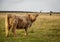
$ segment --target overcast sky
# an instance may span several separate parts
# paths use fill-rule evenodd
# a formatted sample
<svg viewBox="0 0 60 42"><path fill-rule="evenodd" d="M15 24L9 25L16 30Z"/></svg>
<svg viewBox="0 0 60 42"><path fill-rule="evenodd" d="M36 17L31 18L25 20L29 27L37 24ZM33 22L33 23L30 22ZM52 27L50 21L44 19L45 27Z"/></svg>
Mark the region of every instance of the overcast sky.
<svg viewBox="0 0 60 42"><path fill-rule="evenodd" d="M39 10L46 11L59 11L60 13L60 0L0 0L0 11L41 11Z"/></svg>

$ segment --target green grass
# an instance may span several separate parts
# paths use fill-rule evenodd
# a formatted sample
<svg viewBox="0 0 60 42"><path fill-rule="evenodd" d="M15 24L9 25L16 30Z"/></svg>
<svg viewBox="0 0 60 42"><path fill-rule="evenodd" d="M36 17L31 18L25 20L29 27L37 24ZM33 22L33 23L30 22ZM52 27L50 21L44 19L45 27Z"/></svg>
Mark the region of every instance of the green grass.
<svg viewBox="0 0 60 42"><path fill-rule="evenodd" d="M23 30L19 30L15 31L17 32L17 37L14 37L11 31L10 34L10 35L7 39L5 36L5 27L4 22L5 24L4 19L5 18L0 17L0 42L60 42L60 15L55 15L55 14L51 16L47 15L40 15L30 28L28 30L28 36L25 36L24 34L24 30L22 29Z"/></svg>

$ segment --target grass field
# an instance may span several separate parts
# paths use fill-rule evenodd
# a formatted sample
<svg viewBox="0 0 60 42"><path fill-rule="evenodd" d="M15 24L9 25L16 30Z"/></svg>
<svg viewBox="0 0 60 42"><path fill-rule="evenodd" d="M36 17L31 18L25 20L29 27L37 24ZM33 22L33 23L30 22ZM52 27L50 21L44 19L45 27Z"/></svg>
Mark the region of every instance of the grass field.
<svg viewBox="0 0 60 42"><path fill-rule="evenodd" d="M4 20L4 16L2 15L0 15L0 42L60 42L60 14L54 14L51 16L48 14L43 14L39 15L37 19L33 24L31 27L31 28L28 29L28 36L24 36L24 30L23 29L21 30L16 30L18 36L16 37L13 36L12 32L10 32L10 35L7 39L5 36L5 27L4 22L5 24Z"/></svg>

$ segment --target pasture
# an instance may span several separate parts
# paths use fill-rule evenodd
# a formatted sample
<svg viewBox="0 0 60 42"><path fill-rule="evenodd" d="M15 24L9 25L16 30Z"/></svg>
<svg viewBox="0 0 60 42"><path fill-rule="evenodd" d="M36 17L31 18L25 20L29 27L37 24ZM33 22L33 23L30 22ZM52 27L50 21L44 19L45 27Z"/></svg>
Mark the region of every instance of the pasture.
<svg viewBox="0 0 60 42"><path fill-rule="evenodd" d="M10 34L10 35L7 39L5 36L5 23L4 25L5 21L5 18L4 20L5 16L4 14L2 15L1 13L0 18L0 42L60 42L60 14L54 14L51 16L48 14L40 14L37 19L33 24L28 30L28 36L26 36L25 37L24 32L25 34L24 29L22 29L16 30L17 34L17 37L14 37L11 31Z"/></svg>

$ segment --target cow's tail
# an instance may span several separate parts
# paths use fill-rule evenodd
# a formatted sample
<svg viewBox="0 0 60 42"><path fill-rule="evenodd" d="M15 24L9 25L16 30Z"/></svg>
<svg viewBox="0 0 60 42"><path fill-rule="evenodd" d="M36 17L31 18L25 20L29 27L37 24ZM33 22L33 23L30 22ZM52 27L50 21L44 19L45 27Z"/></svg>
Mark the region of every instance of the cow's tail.
<svg viewBox="0 0 60 42"><path fill-rule="evenodd" d="M5 22L5 26L6 38L8 35L8 15L6 13Z"/></svg>

